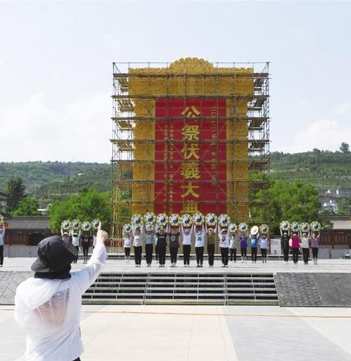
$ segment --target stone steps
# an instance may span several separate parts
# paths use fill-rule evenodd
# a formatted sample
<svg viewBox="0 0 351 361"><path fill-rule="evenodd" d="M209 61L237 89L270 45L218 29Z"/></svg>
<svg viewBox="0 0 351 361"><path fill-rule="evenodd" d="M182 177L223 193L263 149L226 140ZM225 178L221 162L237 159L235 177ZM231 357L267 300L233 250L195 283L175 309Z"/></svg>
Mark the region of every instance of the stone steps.
<svg viewBox="0 0 351 361"><path fill-rule="evenodd" d="M219 305L236 304L278 305L278 299L273 274L245 274L225 273L221 274L201 273L151 273L107 273L101 274L94 284L87 290L83 297L83 304L215 304Z"/></svg>

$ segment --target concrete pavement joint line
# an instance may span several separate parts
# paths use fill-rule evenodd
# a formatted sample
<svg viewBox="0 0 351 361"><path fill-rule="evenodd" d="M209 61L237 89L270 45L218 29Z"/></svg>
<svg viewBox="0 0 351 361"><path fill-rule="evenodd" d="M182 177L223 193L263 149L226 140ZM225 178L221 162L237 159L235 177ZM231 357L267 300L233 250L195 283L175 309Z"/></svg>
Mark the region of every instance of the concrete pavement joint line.
<svg viewBox="0 0 351 361"><path fill-rule="evenodd" d="M293 314L295 315L271 314L245 314L213 313L195 313L161 312L154 312L132 311L88 311L82 310L81 313L96 314L118 314L153 315L157 315L164 316L162 315L185 316L204 316L219 317L217 316L226 317L251 317L282 318L300 318L323 319L351 319L351 315L349 316L337 315L333 316L313 315ZM2 308L0 311L12 311L15 310L10 308L8 309Z"/></svg>
<svg viewBox="0 0 351 361"><path fill-rule="evenodd" d="M238 359L236 351L234 345L228 326L226 319L223 317L219 317L219 319L221 326L222 334L225 344L225 349L228 361L237 361L240 359ZM223 312L220 312L219 316L223 316ZM224 310L222 308L220 311Z"/></svg>
<svg viewBox="0 0 351 361"><path fill-rule="evenodd" d="M132 311L88 311L82 310L81 313L96 314L122 314L159 315L190 316L204 316L219 317L217 316L226 317L251 317L284 318L301 318L324 319L351 319L351 315L349 316L337 315L333 316L313 315L293 314L295 315L271 314L240 314L218 313L195 313L161 312L154 312ZM13 311L15 308L4 309L6 308L1 308L0 311Z"/></svg>

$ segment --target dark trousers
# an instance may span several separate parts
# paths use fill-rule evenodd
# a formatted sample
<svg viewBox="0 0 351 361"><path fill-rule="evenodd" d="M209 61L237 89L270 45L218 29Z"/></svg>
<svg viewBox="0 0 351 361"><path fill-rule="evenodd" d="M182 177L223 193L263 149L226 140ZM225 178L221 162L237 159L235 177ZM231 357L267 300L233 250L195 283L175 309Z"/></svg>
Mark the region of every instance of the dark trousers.
<svg viewBox="0 0 351 361"><path fill-rule="evenodd" d="M230 251L230 261L232 261L236 262L237 250L234 248L235 249L231 248Z"/></svg>
<svg viewBox="0 0 351 361"><path fill-rule="evenodd" d="M246 257L247 255L247 248L241 248L241 255L242 257Z"/></svg>
<svg viewBox="0 0 351 361"><path fill-rule="evenodd" d="M304 263L308 263L309 257L309 248L304 248L302 249L303 255L303 259Z"/></svg>
<svg viewBox="0 0 351 361"><path fill-rule="evenodd" d="M130 256L130 247L126 247L124 248L125 252L125 256L128 257Z"/></svg>
<svg viewBox="0 0 351 361"><path fill-rule="evenodd" d="M252 261L256 262L257 260L257 247L251 247L251 257Z"/></svg>
<svg viewBox="0 0 351 361"><path fill-rule="evenodd" d="M314 258L318 258L318 248L314 247L312 249L312 257Z"/></svg>
<svg viewBox="0 0 351 361"><path fill-rule="evenodd" d="M158 246L159 256L159 263L160 265L164 265L165 264L166 254L166 246Z"/></svg>
<svg viewBox="0 0 351 361"><path fill-rule="evenodd" d="M215 245L213 244L209 244L207 245L208 257L208 262L210 266L213 266L214 262Z"/></svg>
<svg viewBox="0 0 351 361"><path fill-rule="evenodd" d="M264 260L267 256L267 249L262 249L261 247L261 255Z"/></svg>
<svg viewBox="0 0 351 361"><path fill-rule="evenodd" d="M283 250L284 257L284 261L287 262L288 262L289 256L289 248L286 249L285 247Z"/></svg>
<svg viewBox="0 0 351 361"><path fill-rule="evenodd" d="M204 247L195 247L196 255L197 266L198 265L202 265L203 263L203 257L204 251Z"/></svg>
<svg viewBox="0 0 351 361"><path fill-rule="evenodd" d="M183 245L183 251L184 261L184 265L189 265L190 263L190 257L191 245Z"/></svg>
<svg viewBox="0 0 351 361"><path fill-rule="evenodd" d="M156 261L158 261L159 255L159 249L157 245L155 245L155 257Z"/></svg>
<svg viewBox="0 0 351 361"><path fill-rule="evenodd" d="M84 257L88 257L89 245L90 244L86 245L83 244L82 248L83 250L83 255Z"/></svg>
<svg viewBox="0 0 351 361"><path fill-rule="evenodd" d="M292 251L293 262L296 263L298 263L299 249L297 248L293 248Z"/></svg>
<svg viewBox="0 0 351 361"><path fill-rule="evenodd" d="M228 261L229 249L224 247L221 247L221 257L223 265L228 265Z"/></svg>
<svg viewBox="0 0 351 361"><path fill-rule="evenodd" d="M172 264L177 262L178 247L170 247L170 252L171 262Z"/></svg>
<svg viewBox="0 0 351 361"><path fill-rule="evenodd" d="M2 246L4 245L0 246L0 265L3 265L3 256L4 246Z"/></svg>
<svg viewBox="0 0 351 361"><path fill-rule="evenodd" d="M77 256L75 261L73 262L76 263L77 263L79 252L79 246L75 246L75 247L77 251Z"/></svg>
<svg viewBox="0 0 351 361"><path fill-rule="evenodd" d="M146 257L146 261L148 265L152 263L153 248L153 244L146 244L145 247Z"/></svg>
<svg viewBox="0 0 351 361"><path fill-rule="evenodd" d="M141 263L142 250L142 246L134 246L134 250L135 262L136 265L140 265Z"/></svg>

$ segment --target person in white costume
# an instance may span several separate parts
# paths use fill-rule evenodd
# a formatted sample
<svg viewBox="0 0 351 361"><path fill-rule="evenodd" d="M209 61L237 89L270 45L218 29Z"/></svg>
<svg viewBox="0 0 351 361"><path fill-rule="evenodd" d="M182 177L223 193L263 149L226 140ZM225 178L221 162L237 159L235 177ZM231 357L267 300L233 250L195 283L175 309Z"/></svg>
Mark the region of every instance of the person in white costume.
<svg viewBox="0 0 351 361"><path fill-rule="evenodd" d="M72 244L63 242L59 236L51 236L41 241L38 245L38 257L31 267L35 273L34 277L29 278L18 286L15 297L15 320L26 333L26 350L24 357L26 361L79 361L84 348L81 340L80 323L81 298L83 294L97 278L106 261L106 249L104 244L108 234L102 230L100 224L97 236L97 243L92 255L86 267L70 272L72 262L76 259L77 253L76 249Z"/></svg>
<svg viewBox="0 0 351 361"><path fill-rule="evenodd" d="M4 246L5 230L5 225L3 222L2 227L0 230L0 267L4 266L3 265L3 258Z"/></svg>

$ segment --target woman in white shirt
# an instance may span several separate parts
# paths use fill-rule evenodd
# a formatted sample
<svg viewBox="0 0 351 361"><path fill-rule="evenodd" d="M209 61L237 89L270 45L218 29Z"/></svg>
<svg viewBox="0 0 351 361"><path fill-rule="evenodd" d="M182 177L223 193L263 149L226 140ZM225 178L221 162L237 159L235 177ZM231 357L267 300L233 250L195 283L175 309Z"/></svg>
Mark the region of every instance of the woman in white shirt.
<svg viewBox="0 0 351 361"><path fill-rule="evenodd" d="M191 245L191 241L192 239L194 226L188 227L183 227L183 225L181 225L182 243L183 249L184 267L190 267L190 257Z"/></svg>
<svg viewBox="0 0 351 361"><path fill-rule="evenodd" d="M130 232L124 232L123 235L124 246L125 254L125 263L129 263L130 257L130 253L132 241L132 237Z"/></svg>
<svg viewBox="0 0 351 361"><path fill-rule="evenodd" d="M205 242L205 226L203 225L201 226L196 226L195 231L195 248L197 264L197 267L203 267L203 258Z"/></svg>
<svg viewBox="0 0 351 361"><path fill-rule="evenodd" d="M228 267L229 249L229 239L228 232L227 228L223 228L219 227L219 245L221 252L222 263L222 267Z"/></svg>
<svg viewBox="0 0 351 361"><path fill-rule="evenodd" d="M25 330L27 339L26 345L25 360L32 361L54 360L59 361L78 361L83 351L83 345L81 340L80 323L81 296L97 278L106 260L106 249L104 244L108 234L99 228L97 239L97 244L87 265L82 269L70 272L71 264L76 258L76 249L70 244L64 243L59 236L52 236L41 241L38 245L38 259L33 263L32 268L35 273L34 277L29 278L17 287L15 299L15 321Z"/></svg>
<svg viewBox="0 0 351 361"><path fill-rule="evenodd" d="M78 234L76 231L71 230L72 245L77 249L77 256L75 261L73 262L76 263L77 263L79 252L79 246L81 234L81 232L80 230Z"/></svg>
<svg viewBox="0 0 351 361"><path fill-rule="evenodd" d="M133 225L133 241L134 251L135 263L135 267L141 267L142 251L142 240L143 234L142 230L140 226L134 227Z"/></svg>

